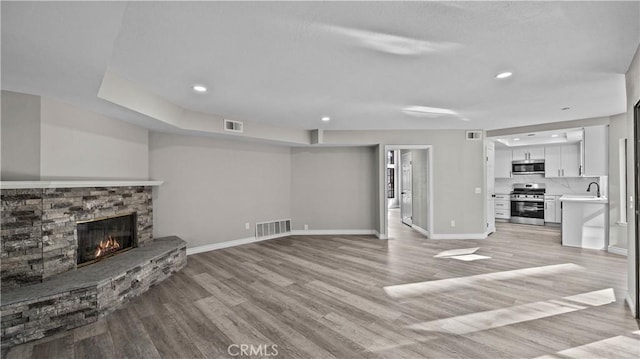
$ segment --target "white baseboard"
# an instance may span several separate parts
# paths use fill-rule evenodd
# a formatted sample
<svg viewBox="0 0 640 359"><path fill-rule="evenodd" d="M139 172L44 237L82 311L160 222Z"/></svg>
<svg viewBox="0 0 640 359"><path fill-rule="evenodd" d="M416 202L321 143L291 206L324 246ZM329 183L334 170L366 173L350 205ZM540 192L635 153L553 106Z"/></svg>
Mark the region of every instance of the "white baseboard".
<svg viewBox="0 0 640 359"><path fill-rule="evenodd" d="M279 238L294 235L373 235L382 240L388 239L388 234L381 234L375 230L294 230L289 233L285 233L261 238L251 237L215 243L195 247L187 248L186 254L189 255L211 251L226 248L243 245L271 239ZM431 239L485 239L488 235L481 233L476 234L435 234L429 238ZM428 232L419 226L412 225L412 228L428 237Z"/></svg>
<svg viewBox="0 0 640 359"><path fill-rule="evenodd" d="M627 249L616 247L615 247L611 246L613 247L608 247L607 251L611 253L622 255L627 257L628 253Z"/></svg>
<svg viewBox="0 0 640 359"><path fill-rule="evenodd" d="M429 234L427 230L423 229L423 228L413 224L412 223L411 227L418 232L427 237L429 237Z"/></svg>
<svg viewBox="0 0 640 359"><path fill-rule="evenodd" d="M634 317L636 316L636 311L635 304L631 297L629 293L626 293L625 300L625 301L630 309Z"/></svg>
<svg viewBox="0 0 640 359"><path fill-rule="evenodd" d="M290 235L375 235L378 233L374 230L293 230Z"/></svg>
<svg viewBox="0 0 640 359"><path fill-rule="evenodd" d="M294 230L290 232L271 236L258 238L254 237L250 237L239 239L215 243L195 247L187 248L186 254L189 255L216 250L226 248L248 244L271 239L280 238L293 235L375 235L382 240L387 238L380 238L380 234L374 230Z"/></svg>
<svg viewBox="0 0 640 359"><path fill-rule="evenodd" d="M458 234L435 234L435 233L429 238L431 239L444 240L457 239L455 240L462 239L486 239L488 234L482 233Z"/></svg>
<svg viewBox="0 0 640 359"><path fill-rule="evenodd" d="M262 241L272 239L284 237L291 235L291 233L284 233L282 234L265 237L258 238L254 237L250 237L234 240L215 243L210 244L196 247L187 248L186 254L189 255L205 252L226 248L248 244Z"/></svg>
<svg viewBox="0 0 640 359"><path fill-rule="evenodd" d="M256 241L255 236L246 238L234 240L215 243L195 247L187 248L186 254L189 255L221 249L231 247L252 243Z"/></svg>

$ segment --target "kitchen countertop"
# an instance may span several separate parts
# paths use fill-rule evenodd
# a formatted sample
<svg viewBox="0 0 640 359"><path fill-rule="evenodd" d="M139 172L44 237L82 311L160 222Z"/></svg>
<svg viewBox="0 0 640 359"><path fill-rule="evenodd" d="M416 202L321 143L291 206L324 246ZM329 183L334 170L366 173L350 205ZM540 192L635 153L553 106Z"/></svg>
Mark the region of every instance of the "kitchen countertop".
<svg viewBox="0 0 640 359"><path fill-rule="evenodd" d="M608 203L608 198L606 197L587 196L583 195L563 195L559 200L563 202L589 203L593 203L606 204Z"/></svg>

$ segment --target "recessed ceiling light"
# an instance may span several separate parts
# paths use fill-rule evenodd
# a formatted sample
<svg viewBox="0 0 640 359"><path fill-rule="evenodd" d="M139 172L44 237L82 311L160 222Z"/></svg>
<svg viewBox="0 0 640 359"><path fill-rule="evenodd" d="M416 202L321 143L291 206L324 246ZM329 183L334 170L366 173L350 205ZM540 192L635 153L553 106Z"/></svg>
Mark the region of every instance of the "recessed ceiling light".
<svg viewBox="0 0 640 359"><path fill-rule="evenodd" d="M203 93L207 91L207 88L205 86L201 85L193 85L192 89L196 92L201 93Z"/></svg>
<svg viewBox="0 0 640 359"><path fill-rule="evenodd" d="M564 107L560 110L565 111L570 109L570 107Z"/></svg>
<svg viewBox="0 0 640 359"><path fill-rule="evenodd" d="M554 134L550 136L554 138L560 136L558 134Z"/></svg>
<svg viewBox="0 0 640 359"><path fill-rule="evenodd" d="M517 141L521 140L519 139L521 138L515 138L512 140Z"/></svg>
<svg viewBox="0 0 640 359"><path fill-rule="evenodd" d="M504 79L512 76L514 74L511 72L503 72L496 75L495 78L500 79Z"/></svg>
<svg viewBox="0 0 640 359"><path fill-rule="evenodd" d="M330 117L325 117L327 116L321 118L323 119L320 119L324 122L328 122L330 121Z"/></svg>

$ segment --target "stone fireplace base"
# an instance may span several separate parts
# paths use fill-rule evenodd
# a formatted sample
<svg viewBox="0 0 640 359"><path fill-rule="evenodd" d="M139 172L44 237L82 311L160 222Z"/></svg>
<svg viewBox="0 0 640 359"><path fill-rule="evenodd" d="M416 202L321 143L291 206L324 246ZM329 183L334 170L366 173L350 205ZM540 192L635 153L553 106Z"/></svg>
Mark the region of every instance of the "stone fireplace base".
<svg viewBox="0 0 640 359"><path fill-rule="evenodd" d="M103 261L55 276L42 283L3 291L0 306L1 318L1 334L2 348L10 347L94 322L114 310L127 301L147 291L150 287L186 266L186 242L177 237L168 237L153 240L142 247L136 248Z"/></svg>

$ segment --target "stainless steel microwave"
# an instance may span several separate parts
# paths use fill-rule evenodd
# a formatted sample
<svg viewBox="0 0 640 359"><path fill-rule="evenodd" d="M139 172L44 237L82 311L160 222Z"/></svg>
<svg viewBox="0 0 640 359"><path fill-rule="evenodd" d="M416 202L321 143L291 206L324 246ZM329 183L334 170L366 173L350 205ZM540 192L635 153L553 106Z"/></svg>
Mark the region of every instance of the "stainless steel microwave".
<svg viewBox="0 0 640 359"><path fill-rule="evenodd" d="M545 174L545 164L544 160L519 160L517 161L512 161L512 174L515 175Z"/></svg>

